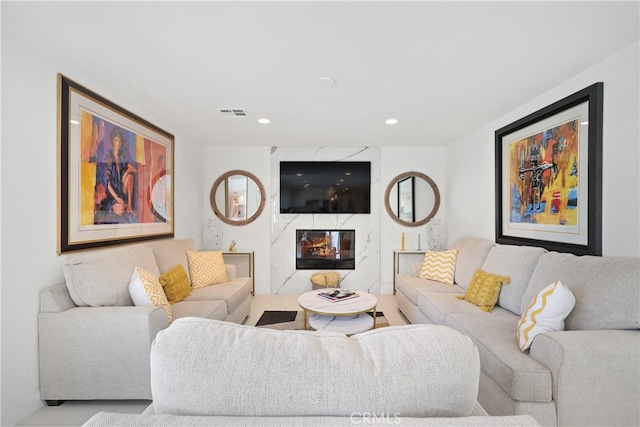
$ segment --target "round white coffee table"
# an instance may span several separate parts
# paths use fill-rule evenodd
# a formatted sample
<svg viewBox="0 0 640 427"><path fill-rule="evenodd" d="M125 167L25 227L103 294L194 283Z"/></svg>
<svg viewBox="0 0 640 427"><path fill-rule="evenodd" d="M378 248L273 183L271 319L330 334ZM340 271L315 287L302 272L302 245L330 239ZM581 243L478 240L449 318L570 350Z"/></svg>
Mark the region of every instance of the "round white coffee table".
<svg viewBox="0 0 640 427"><path fill-rule="evenodd" d="M298 303L304 311L304 329L310 327L316 330L322 330L342 333L350 335L366 331L375 327L375 323L377 300L375 296L364 291L357 290L358 297L336 302L327 301L317 295L323 292L329 292L333 289L321 289L304 293L298 299ZM373 316L368 315L372 310Z"/></svg>

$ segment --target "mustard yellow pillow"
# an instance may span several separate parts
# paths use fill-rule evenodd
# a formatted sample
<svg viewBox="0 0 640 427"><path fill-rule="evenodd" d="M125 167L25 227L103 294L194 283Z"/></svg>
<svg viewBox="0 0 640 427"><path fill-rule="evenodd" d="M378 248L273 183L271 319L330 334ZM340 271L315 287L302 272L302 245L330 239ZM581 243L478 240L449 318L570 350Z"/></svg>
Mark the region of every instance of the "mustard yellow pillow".
<svg viewBox="0 0 640 427"><path fill-rule="evenodd" d="M465 300L477 306L482 310L488 312L492 312L494 307L498 301L502 284L509 284L511 279L507 276L501 276L488 273L479 268L474 274L468 287L464 295L456 295L456 298Z"/></svg>
<svg viewBox="0 0 640 427"><path fill-rule="evenodd" d="M162 286L170 304L174 304L181 301L191 294L191 285L187 274L182 265L179 264L159 277L159 281Z"/></svg>
<svg viewBox="0 0 640 427"><path fill-rule="evenodd" d="M226 267L222 255L222 251L186 251L192 287L195 289L226 282L228 279L226 271Z"/></svg>

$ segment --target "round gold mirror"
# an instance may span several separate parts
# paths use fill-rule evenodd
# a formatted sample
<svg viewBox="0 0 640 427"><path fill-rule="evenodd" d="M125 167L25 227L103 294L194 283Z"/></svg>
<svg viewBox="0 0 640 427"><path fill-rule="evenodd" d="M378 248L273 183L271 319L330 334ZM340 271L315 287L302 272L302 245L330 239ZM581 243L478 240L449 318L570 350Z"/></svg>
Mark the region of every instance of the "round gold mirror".
<svg viewBox="0 0 640 427"><path fill-rule="evenodd" d="M435 216L439 208L440 202L440 194L437 186L433 180L423 173L413 171L401 174L397 176L389 183L384 196L385 205L387 212L392 219L398 223L405 226L414 227L424 225Z"/></svg>
<svg viewBox="0 0 640 427"><path fill-rule="evenodd" d="M254 221L262 212L265 206L266 200L265 191L263 186L259 179L254 175L246 171L240 170L232 170L222 175L216 180L212 186L210 194L210 202L216 216L225 223L231 225L245 225Z"/></svg>

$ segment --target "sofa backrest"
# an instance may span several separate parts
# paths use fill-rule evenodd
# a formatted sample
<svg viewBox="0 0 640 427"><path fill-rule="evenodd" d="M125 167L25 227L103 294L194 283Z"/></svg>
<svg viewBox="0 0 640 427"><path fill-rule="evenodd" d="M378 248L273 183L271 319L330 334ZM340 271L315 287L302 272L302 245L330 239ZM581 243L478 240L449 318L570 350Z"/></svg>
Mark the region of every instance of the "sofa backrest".
<svg viewBox="0 0 640 427"><path fill-rule="evenodd" d="M638 307L640 299L640 258L614 257L580 256L564 253L550 252L541 256L524 294L521 307L523 311L541 289L558 279L573 292L576 300L575 307L565 321L565 330L623 329L640 329L640 311Z"/></svg>
<svg viewBox="0 0 640 427"><path fill-rule="evenodd" d="M151 385L155 414L247 416L350 416L355 412L399 414L403 417L464 417L472 413L477 397L480 369L478 351L471 339L448 327L436 325L410 325L377 329L349 337L338 333L303 331L282 331L191 317L177 319L170 327L158 333L151 349Z"/></svg>
<svg viewBox="0 0 640 427"><path fill-rule="evenodd" d="M454 282L465 290L468 287L472 277L475 272L482 267L491 248L497 244L486 239L470 236L466 236L458 239L451 244L449 249L457 249L458 251L454 276Z"/></svg>
<svg viewBox="0 0 640 427"><path fill-rule="evenodd" d="M137 244L123 247L104 249L79 255L70 259L63 264L63 271L69 292L76 305L81 306L117 306L134 305L129 293L129 285L132 273L135 267L141 267L155 275L159 275L158 267L151 248L143 244Z"/></svg>
<svg viewBox="0 0 640 427"><path fill-rule="evenodd" d="M170 240L155 241L147 244L152 250L156 260L161 275L162 274L168 272L178 264L182 265L189 278L189 269L186 251L195 251L196 249L193 240L189 239L172 239Z"/></svg>
<svg viewBox="0 0 640 427"><path fill-rule="evenodd" d="M540 258L548 250L538 247L533 247L498 244L491 248L481 269L488 273L507 276L510 278L510 283L502 285L499 297L498 305L518 315L522 315L522 300L532 274Z"/></svg>

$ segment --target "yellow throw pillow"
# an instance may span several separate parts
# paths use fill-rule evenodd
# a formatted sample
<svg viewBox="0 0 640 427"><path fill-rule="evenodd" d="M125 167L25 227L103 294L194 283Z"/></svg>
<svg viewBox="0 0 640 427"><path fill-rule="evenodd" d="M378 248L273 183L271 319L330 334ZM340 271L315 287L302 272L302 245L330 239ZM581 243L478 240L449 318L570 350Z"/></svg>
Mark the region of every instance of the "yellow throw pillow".
<svg viewBox="0 0 640 427"><path fill-rule="evenodd" d="M453 285L456 260L458 251L456 250L449 250L445 251L426 251L424 261L420 273L420 277L423 278L441 282L448 285Z"/></svg>
<svg viewBox="0 0 640 427"><path fill-rule="evenodd" d="M182 265L178 264L173 268L159 277L159 281L162 286L170 304L174 304L181 301L191 294L191 285L187 274Z"/></svg>
<svg viewBox="0 0 640 427"><path fill-rule="evenodd" d="M332 271L328 271L330 272L325 273L326 283L328 287L334 288L339 286L340 279L340 275L338 272Z"/></svg>
<svg viewBox="0 0 640 427"><path fill-rule="evenodd" d="M506 276L501 276L488 273L479 268L474 274L468 287L464 295L456 295L456 298L465 300L477 306L482 310L488 312L492 312L494 307L498 301L502 283L506 284L510 284L510 277Z"/></svg>
<svg viewBox="0 0 640 427"><path fill-rule="evenodd" d="M186 251L188 260L189 272L191 279L191 286L195 289L226 282L228 280L225 263L222 255L222 251Z"/></svg>
<svg viewBox="0 0 640 427"><path fill-rule="evenodd" d="M321 273L317 272L319 273L314 273L310 278L312 284L317 286L326 287L327 285L326 281L326 277L324 273Z"/></svg>
<svg viewBox="0 0 640 427"><path fill-rule="evenodd" d="M158 279L155 275L140 267L135 267L130 280L129 289L130 294L135 306L153 305L164 308L168 316L168 322L172 323L172 310L164 291Z"/></svg>
<svg viewBox="0 0 640 427"><path fill-rule="evenodd" d="M575 305L575 298L572 292L558 280L542 289L537 295L522 315L521 319L518 325L517 334L520 350L524 351L530 347L535 336L541 333L547 332L564 330L564 321L573 309Z"/></svg>

